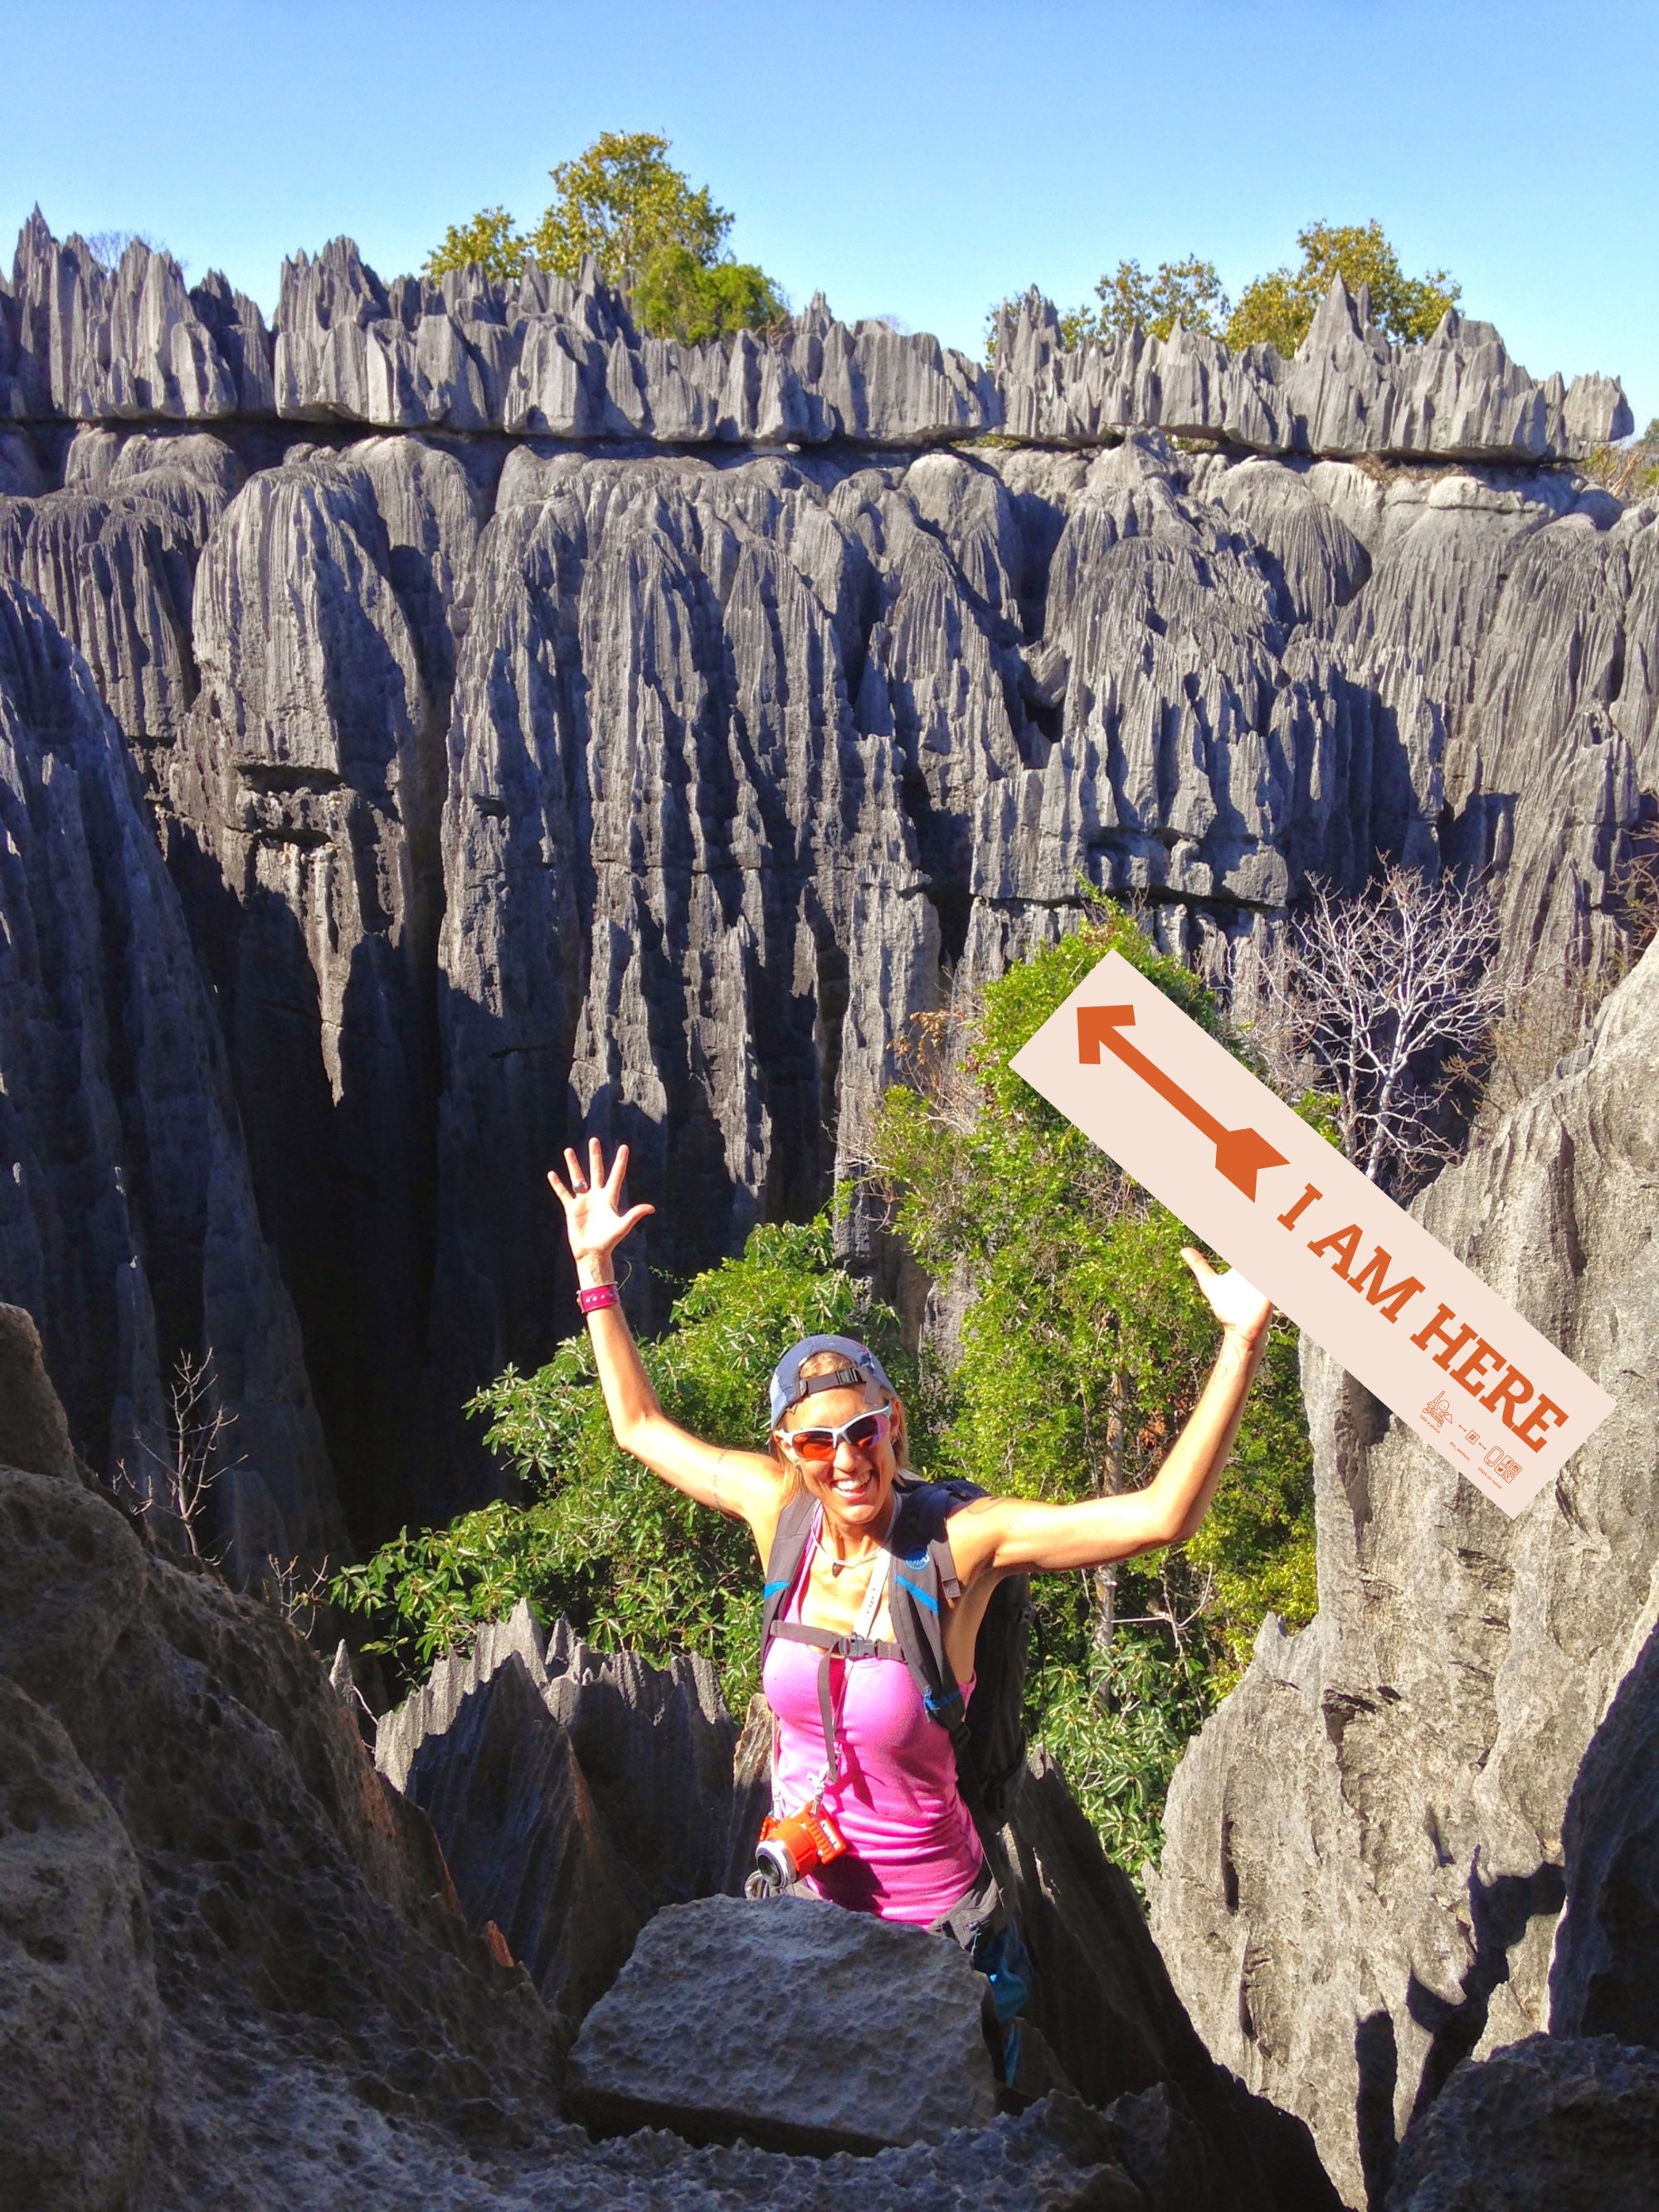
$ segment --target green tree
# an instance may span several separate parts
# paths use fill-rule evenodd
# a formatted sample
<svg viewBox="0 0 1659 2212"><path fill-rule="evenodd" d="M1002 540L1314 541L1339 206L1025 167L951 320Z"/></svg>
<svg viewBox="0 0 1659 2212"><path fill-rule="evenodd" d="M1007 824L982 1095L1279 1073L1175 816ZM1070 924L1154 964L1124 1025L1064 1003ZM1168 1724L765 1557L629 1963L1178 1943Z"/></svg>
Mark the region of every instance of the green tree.
<svg viewBox="0 0 1659 2212"><path fill-rule="evenodd" d="M499 278L517 275L530 259L557 275L575 279L586 254L592 254L605 281L628 295L635 320L647 333L696 343L744 328L769 329L787 316L787 303L778 286L756 264L738 262L722 250L734 217L667 160L671 142L659 132L604 132L580 155L550 171L556 198L528 236L520 234L505 208L486 208L464 226L451 226L424 265L428 276L475 263Z"/></svg>
<svg viewBox="0 0 1659 2212"><path fill-rule="evenodd" d="M576 277L584 255L592 253L606 282L628 291L639 281L653 255L665 246L684 248L701 267L715 262L734 218L714 204L707 187L693 188L686 176L666 161L671 142L659 132L604 132L574 160L561 163L550 172L556 196L531 238L536 258L542 265L565 277Z"/></svg>
<svg viewBox="0 0 1659 2212"><path fill-rule="evenodd" d="M429 277L441 277L446 271L471 266L480 267L493 280L504 280L518 276L524 267L529 242L518 232L511 216L500 205L483 209L464 226L449 225L442 242L428 256L422 273Z"/></svg>
<svg viewBox="0 0 1659 2212"><path fill-rule="evenodd" d="M1421 342L1431 336L1446 311L1461 297L1462 287L1443 270L1434 270L1416 279L1406 275L1378 221L1340 227L1316 220L1297 234L1304 260L1297 268L1281 267L1260 276L1244 289L1225 326L1225 339L1234 350L1256 342L1273 344L1287 358L1299 347L1335 276L1340 274L1351 293L1368 285L1373 319L1395 343Z"/></svg>
<svg viewBox="0 0 1659 2212"><path fill-rule="evenodd" d="M661 246L650 255L630 295L630 307L640 326L653 335L674 337L686 343L699 343L744 328L766 330L783 322L788 313L787 301L757 265L726 259L703 265L684 245Z"/></svg>
<svg viewBox="0 0 1659 2212"><path fill-rule="evenodd" d="M1096 334L1105 336L1139 326L1158 338L1167 339L1178 320L1186 330L1220 337L1230 313L1230 302L1213 264L1194 254L1178 262L1162 262L1149 276L1135 259L1121 260L1115 270L1101 276L1095 288L1099 307L1093 319Z"/></svg>
<svg viewBox="0 0 1659 2212"><path fill-rule="evenodd" d="M542 265L574 278L585 254L592 253L606 281L627 293L640 326L651 334L695 343L744 327L763 328L780 321L788 310L781 291L757 264L738 263L723 249L733 217L667 160L671 143L663 134L605 132L578 156L551 171L556 197L531 238L532 251Z"/></svg>

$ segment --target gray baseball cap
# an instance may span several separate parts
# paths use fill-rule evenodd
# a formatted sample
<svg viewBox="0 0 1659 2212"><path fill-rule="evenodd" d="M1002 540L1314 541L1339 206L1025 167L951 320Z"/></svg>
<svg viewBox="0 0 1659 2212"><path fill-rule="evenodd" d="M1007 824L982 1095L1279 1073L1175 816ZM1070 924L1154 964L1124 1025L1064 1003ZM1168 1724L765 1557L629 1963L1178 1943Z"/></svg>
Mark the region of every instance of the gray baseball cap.
<svg viewBox="0 0 1659 2212"><path fill-rule="evenodd" d="M770 1381L771 1425L776 1429L790 1406L817 1391L841 1387L852 1387L860 1381L873 1381L891 1397L896 1395L880 1362L866 1346L855 1340L832 1334L817 1334L803 1339L790 1349L775 1368ZM842 1355L846 1371L826 1371L802 1382L800 1366L817 1353L830 1352Z"/></svg>

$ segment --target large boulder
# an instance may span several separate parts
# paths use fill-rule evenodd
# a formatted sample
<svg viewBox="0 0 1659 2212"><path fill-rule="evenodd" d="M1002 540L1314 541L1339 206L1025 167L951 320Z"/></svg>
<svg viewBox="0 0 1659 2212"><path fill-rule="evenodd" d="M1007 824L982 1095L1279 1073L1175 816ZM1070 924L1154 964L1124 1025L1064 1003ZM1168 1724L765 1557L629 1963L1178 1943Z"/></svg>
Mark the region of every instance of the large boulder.
<svg viewBox="0 0 1659 2212"><path fill-rule="evenodd" d="M988 2124L997 2110L995 2080L981 2023L984 1984L956 1942L807 1898L783 1897L760 1907L740 1899L717 1897L662 1911L647 1924L615 1985L586 2017L570 2057L565 2089L572 2110L609 2132L659 2124L695 2141L746 2139L767 2147L823 2154L941 2140L952 2130Z"/></svg>
<svg viewBox="0 0 1659 2212"><path fill-rule="evenodd" d="M1651 2212L1659 2169L1659 2053L1623 2046L1610 2036L1577 2040L1536 2035L1455 2070L1438 2100L1407 2135L1387 2212L1567 2212L1567 2208L1595 2207L1597 2212Z"/></svg>

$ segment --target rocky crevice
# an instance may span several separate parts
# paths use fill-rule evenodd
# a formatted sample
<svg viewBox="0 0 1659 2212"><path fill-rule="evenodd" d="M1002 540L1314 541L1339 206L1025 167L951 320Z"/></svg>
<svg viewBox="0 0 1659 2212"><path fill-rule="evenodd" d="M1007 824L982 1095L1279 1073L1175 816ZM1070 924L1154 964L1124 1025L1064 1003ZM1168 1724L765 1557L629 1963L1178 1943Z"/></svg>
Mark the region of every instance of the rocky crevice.
<svg viewBox="0 0 1659 2212"><path fill-rule="evenodd" d="M1055 1777L1041 1778L1020 1846L1073 1902L1047 1908L1079 1973L1118 1983L1126 2033L1073 2040L1112 2089L1093 2106L1066 2093L997 2117L973 1975L954 1945L823 1907L846 1960L816 1994L839 2021L777 2067L749 2069L767 2096L714 2134L676 2108L675 2124L597 2143L563 2114L571 2037L662 1902L700 1896L739 1920L708 1958L715 1978L740 1954L750 1971L723 1992L702 1987L729 2045L765 2046L764 1988L783 1979L811 2009L787 1913L726 1897L757 1778L704 1668L598 1657L561 1628L549 1644L522 1613L381 1724L378 1774L353 1721L348 1669L334 1680L275 1610L159 1559L76 1464L26 1314L0 1306L0 1448L21 1463L0 1466L0 2039L5 2059L8 2189L33 2212L187 2212L206 2203L392 2212L415 2200L444 2212L760 2212L781 2203L945 2212L971 2197L1025 2212L1243 2212L1330 2201L1304 2133L1212 2070L1162 1975L1126 1884L1066 1844L1067 1820L1099 1850ZM872 1977L886 1988L918 2058L950 2059L957 2076L862 2106L859 2084L891 2053L848 2035L848 2009L866 2020ZM635 2002L680 1961L672 1926L661 1919L629 1966ZM614 2018L605 2095L627 2129L653 2084L617 2069ZM756 2138L828 2150L837 2135L874 2155L783 2156ZM939 2021L940 1965L951 1970L951 2021ZM418 1799L441 1824L458 1887Z"/></svg>

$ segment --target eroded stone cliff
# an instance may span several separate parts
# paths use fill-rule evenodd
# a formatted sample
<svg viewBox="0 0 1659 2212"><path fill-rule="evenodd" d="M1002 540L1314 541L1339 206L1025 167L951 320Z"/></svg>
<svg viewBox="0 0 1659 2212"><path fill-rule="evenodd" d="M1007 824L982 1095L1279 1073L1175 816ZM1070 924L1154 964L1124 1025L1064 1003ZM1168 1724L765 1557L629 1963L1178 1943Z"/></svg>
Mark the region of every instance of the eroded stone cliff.
<svg viewBox="0 0 1659 2212"><path fill-rule="evenodd" d="M143 803L138 775L85 664L29 592L0 582L0 1139L9 1172L0 1179L0 1285L33 1316L74 1411L76 1443L96 1468L132 1496L171 1504L167 1473L178 1467L179 1438L167 1407L180 1356L212 1361L199 1417L224 1416L210 1512L214 1534L244 1573L326 1547L338 1529L333 1483L306 1376L294 1311L256 1209L221 1031Z"/></svg>
<svg viewBox="0 0 1659 2212"><path fill-rule="evenodd" d="M458 1409L504 1363L536 1364L573 1318L542 1170L583 1126L634 1145L636 1191L656 1205L627 1294L639 1320L659 1317L662 1280L720 1258L759 1217L807 1211L854 1174L908 1023L1071 922L1083 881L1146 896L1164 941L1223 975L1246 966L1312 873L1356 883L1378 854L1492 866L1516 976L1603 969L1623 956L1632 857L1659 816L1659 523L1587 486L1564 461L1624 422L1615 386L1532 385L1485 329L1451 319L1430 347L1391 349L1339 289L1294 363L1179 334L1064 355L1036 303L1000 331L994 374L876 325L845 330L816 303L781 342L686 349L643 339L599 282L383 283L345 241L289 264L274 334L214 280L193 291L139 245L111 272L33 222L0 307L10 496L0 496L0 569L29 586L84 655L141 762L199 954L215 984L260 1215L301 1320L307 1375L361 1531L444 1514L492 1483Z"/></svg>

